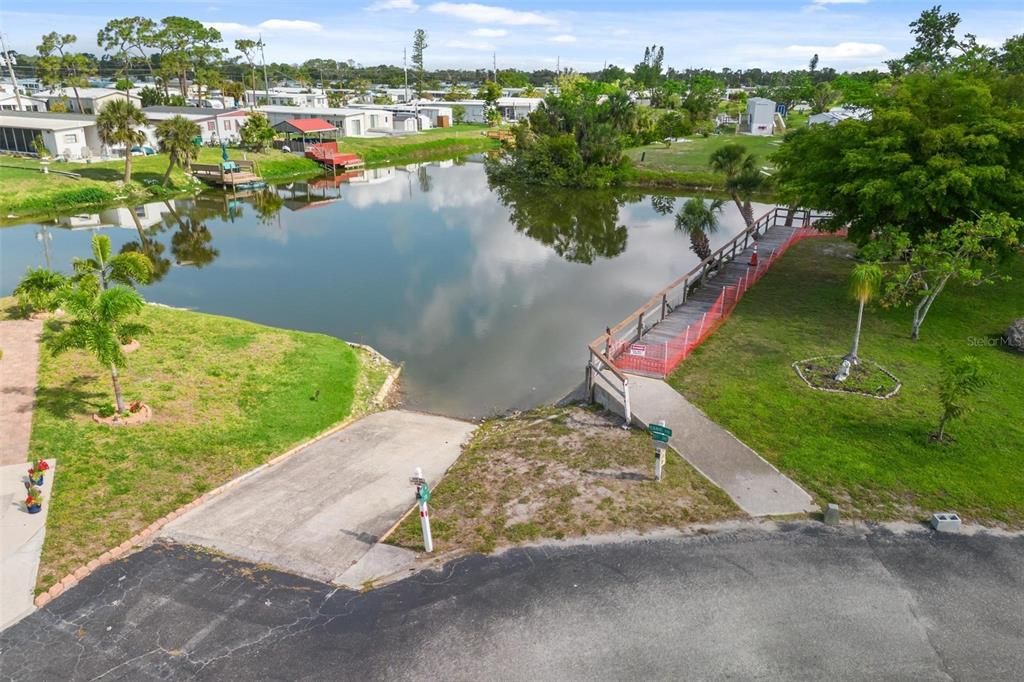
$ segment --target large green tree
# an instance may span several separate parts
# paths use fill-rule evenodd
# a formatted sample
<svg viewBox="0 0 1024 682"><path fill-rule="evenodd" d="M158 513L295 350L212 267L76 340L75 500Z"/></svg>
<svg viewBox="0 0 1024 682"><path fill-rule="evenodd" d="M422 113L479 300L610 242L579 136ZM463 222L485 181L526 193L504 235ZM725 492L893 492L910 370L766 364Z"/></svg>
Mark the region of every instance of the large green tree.
<svg viewBox="0 0 1024 682"><path fill-rule="evenodd" d="M78 89L88 86L89 78L97 72L96 63L84 54L70 51L69 47L77 41L75 34L62 34L52 32L43 36L37 49L40 56L36 63L37 74L42 84L50 88L58 88L71 87L74 93L78 113L85 112Z"/></svg>
<svg viewBox="0 0 1024 682"><path fill-rule="evenodd" d="M428 46L427 37L427 32L419 27L414 33L413 41L412 62L415 70L416 80L416 86L415 90L417 98L423 98L426 87L426 78L424 64L424 52Z"/></svg>
<svg viewBox="0 0 1024 682"><path fill-rule="evenodd" d="M191 18L176 16L162 18L158 29L153 36L152 43L160 51L162 68L166 76L172 74L177 77L181 96L188 98L188 78L190 73L195 74L196 70L208 66L219 64L227 49L219 46L222 40L222 36L218 29Z"/></svg>
<svg viewBox="0 0 1024 682"><path fill-rule="evenodd" d="M793 131L773 157L777 167L776 182L782 198L788 203L831 212L833 217L823 224L836 228L848 226L852 240L864 244L876 230L891 226L906 231L915 242L925 234L985 210L1024 215L1024 109L1019 85L1006 84L998 75L990 78L968 71L948 70L937 73L913 73L895 83L889 98L879 100L870 121L846 120L835 126L814 126Z"/></svg>
<svg viewBox="0 0 1024 682"><path fill-rule="evenodd" d="M146 141L146 136L140 129L146 122L145 114L128 99L119 99L110 102L103 107L96 120L99 137L105 144L124 147L125 159L124 182L131 182L132 166L132 146L140 145Z"/></svg>
<svg viewBox="0 0 1024 682"><path fill-rule="evenodd" d="M151 76L156 76L152 63L147 52L153 45L157 24L151 19L139 16L111 19L97 34L97 45L112 55L115 61L121 64L119 71L120 75L128 75L128 70L137 65L147 68Z"/></svg>

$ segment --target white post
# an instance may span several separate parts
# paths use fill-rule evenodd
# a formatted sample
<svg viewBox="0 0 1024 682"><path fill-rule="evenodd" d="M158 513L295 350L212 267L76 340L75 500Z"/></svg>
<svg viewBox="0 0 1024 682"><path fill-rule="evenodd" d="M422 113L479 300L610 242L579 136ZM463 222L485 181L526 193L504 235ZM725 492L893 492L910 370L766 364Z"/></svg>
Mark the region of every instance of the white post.
<svg viewBox="0 0 1024 682"><path fill-rule="evenodd" d="M424 547L426 553L432 553L433 549L432 536L429 517L429 513L427 500L425 496L421 494L421 487L426 486L426 482L417 485L417 498L419 505L419 510ZM421 468L416 468L416 478L425 480L423 476Z"/></svg>
<svg viewBox="0 0 1024 682"><path fill-rule="evenodd" d="M625 421L624 428L628 429L631 424L631 410L630 403L628 379L623 379L623 386Z"/></svg>
<svg viewBox="0 0 1024 682"><path fill-rule="evenodd" d="M656 455L655 462L655 481L662 481L665 448L661 447L656 447L655 451ZM661 420L658 422L660 426L666 426L665 420Z"/></svg>

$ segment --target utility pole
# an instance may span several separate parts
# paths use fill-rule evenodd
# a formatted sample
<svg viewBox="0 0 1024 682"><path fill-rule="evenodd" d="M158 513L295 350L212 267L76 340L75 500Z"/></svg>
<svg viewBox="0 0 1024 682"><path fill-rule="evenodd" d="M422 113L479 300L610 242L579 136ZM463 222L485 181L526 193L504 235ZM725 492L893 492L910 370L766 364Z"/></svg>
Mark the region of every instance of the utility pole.
<svg viewBox="0 0 1024 682"><path fill-rule="evenodd" d="M408 70L407 55L407 48L403 48L403 62L405 85L405 103L408 103L410 99L409 90Z"/></svg>
<svg viewBox="0 0 1024 682"><path fill-rule="evenodd" d="M561 74L560 73L560 56L556 57L556 77Z"/></svg>
<svg viewBox="0 0 1024 682"><path fill-rule="evenodd" d="M24 111L21 99L18 85L13 65L16 59L8 53L2 32L0 34L0 47L2 47L4 61L8 68L12 82L16 99L17 111Z"/></svg>
<svg viewBox="0 0 1024 682"><path fill-rule="evenodd" d="M493 66L493 74L494 82L497 83L498 81L497 75L496 58L496 52L492 52Z"/></svg>
<svg viewBox="0 0 1024 682"><path fill-rule="evenodd" d="M260 49L261 60L264 76L265 89L268 105L270 101L269 83L264 51L264 43L262 40L262 35L260 32L259 37L258 45Z"/></svg>

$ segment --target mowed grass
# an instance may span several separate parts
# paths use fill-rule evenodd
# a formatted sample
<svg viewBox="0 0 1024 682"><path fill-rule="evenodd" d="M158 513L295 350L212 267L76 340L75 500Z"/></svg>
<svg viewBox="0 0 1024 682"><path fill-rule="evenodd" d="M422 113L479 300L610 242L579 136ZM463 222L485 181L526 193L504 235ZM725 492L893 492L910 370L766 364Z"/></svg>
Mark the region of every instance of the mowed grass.
<svg viewBox="0 0 1024 682"><path fill-rule="evenodd" d="M850 246L830 237L805 241L794 246L742 300L729 320L670 377L670 383L715 419L825 502L838 502L847 513L876 519L922 518L932 511L955 510L970 521L1024 527L1024 356L999 345L997 336L1016 318L1024 316L1024 256L1006 266L1011 282L979 287L951 286L940 296L924 324L920 342L910 341L910 311L870 305L865 313L860 355L884 365L904 383L898 395L888 400L810 390L796 375L790 363L815 356L844 354L850 346L857 310L847 293ZM928 444L928 434L936 429L940 411L937 386L942 348L979 357L991 382L971 403L976 410L947 428L957 441L949 445Z"/></svg>
<svg viewBox="0 0 1024 682"><path fill-rule="evenodd" d="M713 186L721 186L725 179L723 175L711 171L709 167L710 156L718 148L733 143L742 145L757 157L761 166L770 166L768 156L776 150L783 139L782 135L772 136L755 136L724 133L707 137L696 135L689 137L687 142L676 142L667 147L661 141L627 150L626 155L633 163L642 180L651 174L659 174L685 184Z"/></svg>
<svg viewBox="0 0 1024 682"><path fill-rule="evenodd" d="M43 590L72 570L126 540L161 516L346 418L366 413L391 367L340 340L323 335L281 330L234 319L147 305L140 318L152 328L121 374L126 400L140 399L153 407L154 419L145 425L114 428L95 424L90 417L101 405L113 402L110 376L91 356L76 352L54 358L43 349L29 457L56 457L58 464L37 588ZM61 322L50 321L46 334L52 333Z"/></svg>
<svg viewBox="0 0 1024 682"><path fill-rule="evenodd" d="M608 532L674 527L738 516L740 511L721 490L711 485L681 458L669 451L662 482L653 481L654 452L649 436L636 430L623 430L619 419L589 408L540 408L514 417L491 420L483 424L435 491L430 503L433 535L437 551L491 552L496 547L544 538L561 538ZM419 515L411 514L388 540L392 544L422 550Z"/></svg>
<svg viewBox="0 0 1024 682"><path fill-rule="evenodd" d="M501 147L497 140L486 137L487 126L472 124L461 124L445 128L433 128L419 133L393 137L359 138L347 137L339 140L339 148L343 151L351 152L359 155L368 163L400 162L442 158L492 150Z"/></svg>

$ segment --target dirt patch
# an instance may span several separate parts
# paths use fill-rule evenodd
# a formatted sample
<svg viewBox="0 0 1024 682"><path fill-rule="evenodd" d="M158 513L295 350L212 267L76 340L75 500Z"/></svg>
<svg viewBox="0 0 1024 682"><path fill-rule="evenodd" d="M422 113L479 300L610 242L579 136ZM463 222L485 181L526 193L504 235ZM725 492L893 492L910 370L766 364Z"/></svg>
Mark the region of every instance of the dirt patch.
<svg viewBox="0 0 1024 682"><path fill-rule="evenodd" d="M92 415L93 421L99 424L103 424L109 426L134 426L143 424L149 422L153 416L153 412L149 405L142 404L136 412L129 412L126 414L118 414L108 417L102 417L97 414Z"/></svg>
<svg viewBox="0 0 1024 682"><path fill-rule="evenodd" d="M126 354L130 354L138 350L141 346L141 345L138 339L132 339L129 343L121 345L122 352Z"/></svg>
<svg viewBox="0 0 1024 682"><path fill-rule="evenodd" d="M556 538L620 531L675 527L740 515L738 510L722 491L708 483L677 455L670 456L662 482L653 480L654 453L647 434L621 428L622 421L613 415L583 407L544 408L484 423L434 493L431 516L437 551L492 551L496 547L545 537ZM388 541L417 550L421 545L418 517L405 520Z"/></svg>

